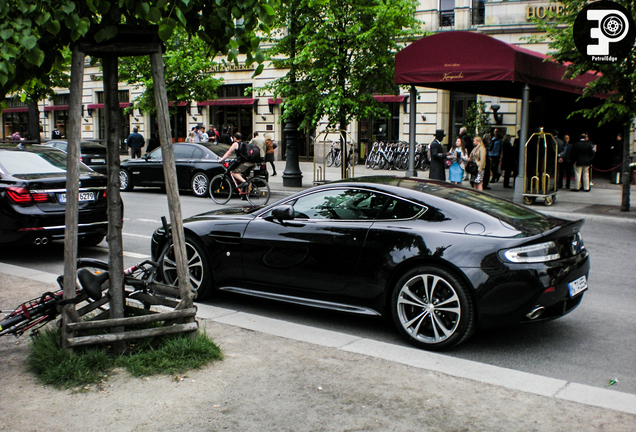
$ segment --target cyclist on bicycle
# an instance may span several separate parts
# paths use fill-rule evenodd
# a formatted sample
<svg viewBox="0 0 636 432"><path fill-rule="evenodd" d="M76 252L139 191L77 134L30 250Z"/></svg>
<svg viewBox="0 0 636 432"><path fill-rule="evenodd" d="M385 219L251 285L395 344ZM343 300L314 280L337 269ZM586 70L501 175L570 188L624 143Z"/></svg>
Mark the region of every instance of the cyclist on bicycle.
<svg viewBox="0 0 636 432"><path fill-rule="evenodd" d="M239 146L242 140L242 134L238 132L233 135L233 142L225 154L218 161L222 163L236 151L236 157L234 162L228 168L231 174L237 181L237 187L243 187L247 184L243 174L247 174L255 165L256 163L245 160L238 151Z"/></svg>

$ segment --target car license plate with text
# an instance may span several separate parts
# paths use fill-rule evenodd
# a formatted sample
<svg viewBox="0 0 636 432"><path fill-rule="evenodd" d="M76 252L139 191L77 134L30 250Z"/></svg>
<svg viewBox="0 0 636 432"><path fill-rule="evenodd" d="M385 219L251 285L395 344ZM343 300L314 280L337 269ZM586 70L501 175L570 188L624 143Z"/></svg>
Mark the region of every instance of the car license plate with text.
<svg viewBox="0 0 636 432"><path fill-rule="evenodd" d="M568 286L570 297L574 297L587 289L587 285L586 276L584 275L574 281L569 283Z"/></svg>
<svg viewBox="0 0 636 432"><path fill-rule="evenodd" d="M79 195L79 202L83 202L94 201L95 199L94 192L80 192ZM66 203L66 194L58 194L58 199L60 203Z"/></svg>
<svg viewBox="0 0 636 432"><path fill-rule="evenodd" d="M90 162L95 163L105 163L105 159L99 158L95 158L90 160L92 161Z"/></svg>

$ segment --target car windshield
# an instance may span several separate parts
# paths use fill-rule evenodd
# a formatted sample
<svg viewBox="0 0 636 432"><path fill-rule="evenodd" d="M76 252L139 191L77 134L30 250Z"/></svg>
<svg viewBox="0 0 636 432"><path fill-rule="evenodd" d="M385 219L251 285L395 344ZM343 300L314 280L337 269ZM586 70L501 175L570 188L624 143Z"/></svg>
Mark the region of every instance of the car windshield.
<svg viewBox="0 0 636 432"><path fill-rule="evenodd" d="M0 164L5 172L10 175L14 175L65 173L67 164L67 154L60 151L39 151L35 150L27 151L22 151L16 150L14 151L6 151L0 152ZM80 165L80 172L90 172L90 170L82 165Z"/></svg>

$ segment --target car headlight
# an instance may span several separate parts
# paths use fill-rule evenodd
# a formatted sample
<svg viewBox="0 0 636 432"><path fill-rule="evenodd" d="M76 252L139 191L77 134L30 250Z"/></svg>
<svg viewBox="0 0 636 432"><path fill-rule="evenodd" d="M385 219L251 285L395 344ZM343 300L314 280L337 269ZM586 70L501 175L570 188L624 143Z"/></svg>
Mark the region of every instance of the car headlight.
<svg viewBox="0 0 636 432"><path fill-rule="evenodd" d="M560 258L559 251L555 242L553 241L510 249L504 252L505 258L511 262L516 263L534 263L545 262L555 260Z"/></svg>

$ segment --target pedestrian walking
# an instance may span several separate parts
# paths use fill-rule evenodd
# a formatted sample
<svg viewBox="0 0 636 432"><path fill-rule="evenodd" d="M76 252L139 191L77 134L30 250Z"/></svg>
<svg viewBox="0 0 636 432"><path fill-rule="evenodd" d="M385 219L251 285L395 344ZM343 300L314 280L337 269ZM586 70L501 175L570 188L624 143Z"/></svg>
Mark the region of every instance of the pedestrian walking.
<svg viewBox="0 0 636 432"><path fill-rule="evenodd" d="M515 147L512 141L512 135L506 134L502 140L502 148L501 168L503 172L503 188L513 188L510 184L510 179L515 179L517 174L518 162L518 148Z"/></svg>
<svg viewBox="0 0 636 432"><path fill-rule="evenodd" d="M557 185L557 188L562 188L562 172L564 168L564 154L565 146L564 141L560 139L558 130L554 129L552 134L556 143L556 148L555 150L557 154L557 164L555 176L555 181Z"/></svg>
<svg viewBox="0 0 636 432"><path fill-rule="evenodd" d="M492 144L488 154L491 164L492 176L489 183L495 183L499 181L500 177L499 171L499 167L501 156L502 138L500 135L500 131L496 128L494 132L492 140Z"/></svg>
<svg viewBox="0 0 636 432"><path fill-rule="evenodd" d="M563 168L561 172L562 177L559 180L559 184L562 185L563 176L565 178L565 189L570 189L571 180L572 174L573 163L572 154L573 144L570 140L570 136L566 134L563 138L564 143L563 162Z"/></svg>
<svg viewBox="0 0 636 432"><path fill-rule="evenodd" d="M276 147L277 149L277 145L273 142L271 134L267 133L264 136L266 148L265 158L264 159L265 163L269 162L271 165L273 171L272 176L277 176L276 168L274 164L275 156L274 158L275 152Z"/></svg>
<svg viewBox="0 0 636 432"><path fill-rule="evenodd" d="M145 140L143 136L138 132L138 127L134 127L132 133L128 137L126 141L127 145L130 150L130 155L131 159L137 158L141 158L141 150L145 144Z"/></svg>

